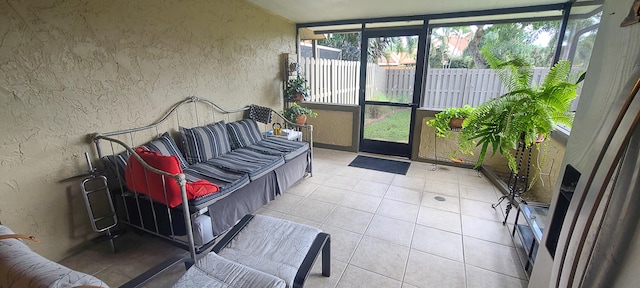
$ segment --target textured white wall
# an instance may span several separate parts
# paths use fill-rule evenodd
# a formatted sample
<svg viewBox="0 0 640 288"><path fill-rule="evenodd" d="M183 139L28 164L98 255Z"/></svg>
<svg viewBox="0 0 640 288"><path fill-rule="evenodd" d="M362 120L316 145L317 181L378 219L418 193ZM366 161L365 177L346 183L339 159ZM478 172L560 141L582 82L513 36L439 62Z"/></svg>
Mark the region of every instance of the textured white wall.
<svg viewBox="0 0 640 288"><path fill-rule="evenodd" d="M92 149L86 137L88 133L109 131L147 124L156 119L172 104L191 95L205 97L227 108L234 108L254 103L277 108L281 106L279 70L280 53L295 53L295 25L244 2L228 0L181 1L177 0L55 1L48 0L30 1L0 1L0 109L2 113L0 151L0 221L18 233L34 234L43 241L29 246L55 261L72 253L93 237L79 191L78 182L60 182L60 180L86 171L83 153Z"/></svg>
<svg viewBox="0 0 640 288"><path fill-rule="evenodd" d="M630 78L631 73L640 63L640 23L625 27L619 25L628 14L635 0L619 0L617 1L605 1L601 20L584 84L571 133L566 147L566 151L562 162L555 164L559 167L558 176L563 178L565 165L570 164L583 173L581 177L588 177L592 169L594 153L590 153L591 143L597 143L598 132L603 122L604 116L621 93L628 93L621 90ZM610 280L617 278L618 283L613 282L607 286L614 287L636 287L639 279L637 265L640 255L640 251L637 239L640 229L636 229L635 235L631 233L627 233L630 244L626 259L627 263L617 262L623 268ZM552 269L556 265L547 248L538 250L535 263L529 284L530 288L543 288L555 286L555 278L552 279ZM555 208L559 193L554 193L552 197L551 212ZM553 185L553 191L559 191L561 178ZM609 263L591 263L599 266L613 265ZM616 256L612 254L611 261L617 261ZM542 241L546 241L546 235ZM623 185L627 183L618 183Z"/></svg>

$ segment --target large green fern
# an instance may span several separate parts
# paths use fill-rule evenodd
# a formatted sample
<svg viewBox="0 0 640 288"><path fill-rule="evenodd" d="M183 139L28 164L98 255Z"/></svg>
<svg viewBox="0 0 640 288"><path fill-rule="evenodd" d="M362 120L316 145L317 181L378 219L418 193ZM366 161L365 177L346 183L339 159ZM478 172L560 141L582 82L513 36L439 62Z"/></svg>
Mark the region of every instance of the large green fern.
<svg viewBox="0 0 640 288"><path fill-rule="evenodd" d="M465 120L462 131L460 146L462 151L467 150L470 145L478 145L481 149L476 165L477 169L483 162L490 147L494 154L498 152L508 159L510 169L517 173L516 161L509 150L515 149L520 142L531 146L541 133L545 137L560 124L570 127L573 121L573 115L570 111L572 101L577 95L578 83L570 83L569 76L571 66L569 61L560 61L552 67L540 86L532 85L532 68L530 64L519 58L503 61L484 49L483 54L486 61L509 91L503 95L486 102L475 109L474 113Z"/></svg>

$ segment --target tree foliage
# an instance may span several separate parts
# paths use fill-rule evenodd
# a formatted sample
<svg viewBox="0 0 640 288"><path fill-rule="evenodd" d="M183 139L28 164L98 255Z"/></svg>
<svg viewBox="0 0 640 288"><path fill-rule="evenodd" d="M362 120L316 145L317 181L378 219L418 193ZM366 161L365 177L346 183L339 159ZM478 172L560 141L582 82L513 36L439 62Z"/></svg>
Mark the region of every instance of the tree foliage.
<svg viewBox="0 0 640 288"><path fill-rule="evenodd" d="M361 38L360 33L335 33L324 39L318 41L318 45L321 45L341 49L342 53L342 60L355 61L360 61L360 46Z"/></svg>
<svg viewBox="0 0 640 288"><path fill-rule="evenodd" d="M502 58L519 58L530 63L535 67L550 67L560 27L560 21L544 21L540 22L512 23L471 26L445 27L433 28L431 35L431 43L428 58L430 68L488 68L488 64L482 55L481 50L487 50L497 57ZM417 37L392 37L388 38L370 38L368 45L369 62L375 62L382 57L389 59L391 52L407 53L414 58L418 47ZM326 39L320 40L317 44L342 49L342 60L360 61L361 34L357 32L332 34ZM583 35L576 48L575 56L572 60L574 66L581 66L586 68L595 37L595 33L588 33ZM583 19L572 19L569 23L567 38L571 38L572 34L585 28L598 23L601 15L597 14L589 18ZM468 41L468 45L461 55L452 55L450 47L460 47L449 42L453 39ZM540 35L550 35L548 43L540 43Z"/></svg>
<svg viewBox="0 0 640 288"><path fill-rule="evenodd" d="M331 34L325 39L319 40L317 44L324 46L341 49L342 60L353 61L360 61L361 33L334 33L336 34ZM380 57L384 57L387 52L392 45L390 40L395 38L373 38L369 41L368 49L369 61L376 62ZM414 44L417 48L417 39ZM397 46L396 49L400 49Z"/></svg>
<svg viewBox="0 0 640 288"><path fill-rule="evenodd" d="M551 35L556 35L559 29L559 21L548 21L546 22L518 23L513 23L479 26L475 33L481 35L481 37L473 37L476 42L469 45L477 45L478 49L476 57L474 57L474 61L477 67L486 67L486 60L482 63L479 55L480 50L487 49L494 55L500 58L517 57L532 64L535 67L549 67L553 58L555 40L552 38L547 45L537 45L538 37L544 33Z"/></svg>

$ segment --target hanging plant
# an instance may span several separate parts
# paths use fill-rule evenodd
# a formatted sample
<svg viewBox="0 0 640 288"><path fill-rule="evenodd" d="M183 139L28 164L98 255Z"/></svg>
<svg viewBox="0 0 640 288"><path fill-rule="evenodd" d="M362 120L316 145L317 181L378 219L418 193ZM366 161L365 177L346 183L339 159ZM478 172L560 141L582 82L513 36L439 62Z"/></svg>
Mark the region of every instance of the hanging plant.
<svg viewBox="0 0 640 288"><path fill-rule="evenodd" d="M309 100L309 89L307 85L307 80L299 74L296 78L288 79L285 90L285 94L284 96L286 101L291 102L300 102Z"/></svg>
<svg viewBox="0 0 640 288"><path fill-rule="evenodd" d="M466 117L468 117L473 112L474 108L469 105L464 105L463 107L459 107L447 108L433 116L436 118L426 121L426 125L434 128L437 136L442 138L450 136L451 129L457 129L462 128L462 123Z"/></svg>

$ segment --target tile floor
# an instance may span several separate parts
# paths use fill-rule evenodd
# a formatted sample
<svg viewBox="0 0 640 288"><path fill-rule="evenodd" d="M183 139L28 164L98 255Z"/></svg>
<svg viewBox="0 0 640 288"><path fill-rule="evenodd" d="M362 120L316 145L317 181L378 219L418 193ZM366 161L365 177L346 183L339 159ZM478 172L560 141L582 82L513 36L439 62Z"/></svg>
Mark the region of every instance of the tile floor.
<svg viewBox="0 0 640 288"><path fill-rule="evenodd" d="M502 225L503 209L492 209L491 204L502 194L483 176L479 177L476 171L439 165L435 172L431 164L413 161L406 176L349 167L348 163L358 154L324 149L314 149L314 176L295 185L277 199L256 212L318 227L332 235L332 276L327 278L320 275L320 265L318 260L305 286L308 287L527 287L527 276L523 269L524 252L518 240L512 239L507 226ZM163 260L168 255L181 253L187 255L184 251L151 237L130 232L115 241L118 253L111 253L106 243L98 244L60 262L74 269L95 275L115 288ZM176 268L147 286L152 287L170 287L185 269ZM516 210L510 216L511 228Z"/></svg>

